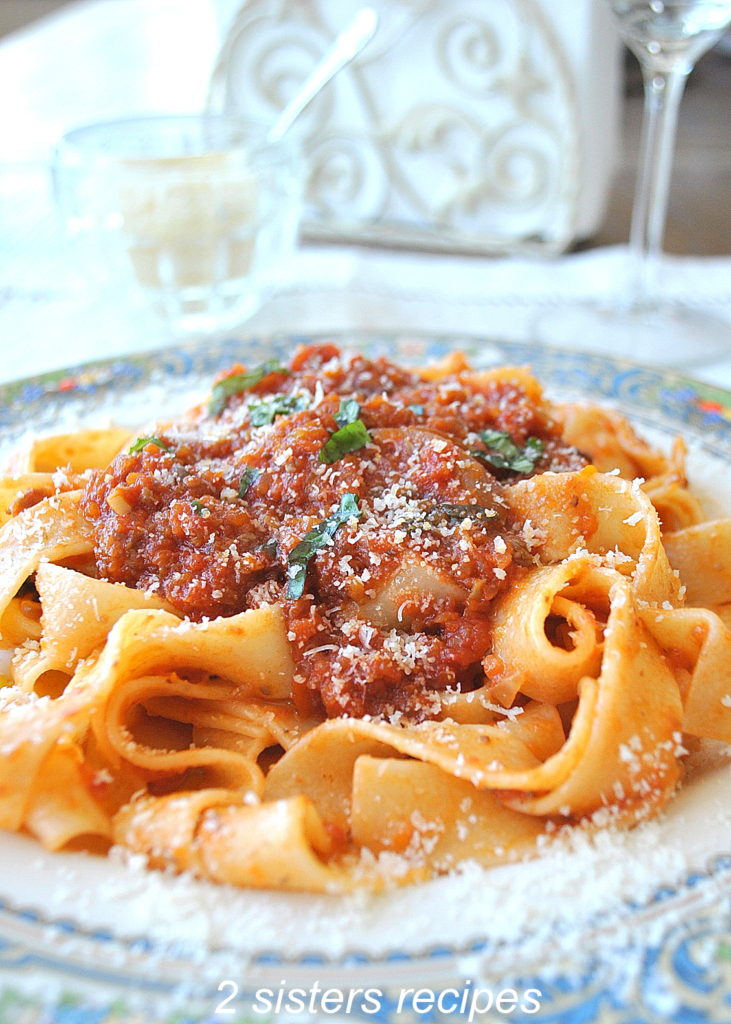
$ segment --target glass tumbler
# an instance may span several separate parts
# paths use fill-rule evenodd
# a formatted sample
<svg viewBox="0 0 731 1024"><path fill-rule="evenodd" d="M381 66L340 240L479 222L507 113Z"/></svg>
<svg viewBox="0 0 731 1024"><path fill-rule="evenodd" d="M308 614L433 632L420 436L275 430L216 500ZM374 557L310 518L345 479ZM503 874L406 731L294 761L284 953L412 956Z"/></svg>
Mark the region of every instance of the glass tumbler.
<svg viewBox="0 0 731 1024"><path fill-rule="evenodd" d="M143 116L93 124L67 132L55 149L52 161L55 196L77 270L97 297L144 301L177 332L210 333L240 324L258 308L267 292L285 280L296 246L302 204L304 173L296 138L286 137L273 144L267 141L267 126L236 117L212 115Z"/></svg>

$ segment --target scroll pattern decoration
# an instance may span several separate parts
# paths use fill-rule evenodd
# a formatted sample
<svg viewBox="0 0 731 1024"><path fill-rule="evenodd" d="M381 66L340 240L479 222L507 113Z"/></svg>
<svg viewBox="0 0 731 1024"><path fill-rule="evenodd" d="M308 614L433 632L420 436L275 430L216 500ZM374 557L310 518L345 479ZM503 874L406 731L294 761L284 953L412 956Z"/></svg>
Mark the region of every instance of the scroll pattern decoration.
<svg viewBox="0 0 731 1024"><path fill-rule="evenodd" d="M339 240L372 239L461 250L501 252L532 248L559 251L571 242L577 214L580 171L580 138L578 105L568 60L538 0L459 0L448 5L431 0L381 2L381 27L374 43L315 100L298 125L309 162L307 234ZM211 80L210 109L272 120L351 13L350 5L324 0L283 4L277 0L248 0L233 20Z"/></svg>

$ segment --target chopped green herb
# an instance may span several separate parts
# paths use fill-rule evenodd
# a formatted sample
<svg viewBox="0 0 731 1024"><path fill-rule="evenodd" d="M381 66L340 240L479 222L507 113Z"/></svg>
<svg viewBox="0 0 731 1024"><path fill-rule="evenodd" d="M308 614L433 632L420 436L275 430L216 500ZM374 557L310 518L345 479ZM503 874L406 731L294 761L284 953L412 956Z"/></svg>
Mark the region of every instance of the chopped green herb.
<svg viewBox="0 0 731 1024"><path fill-rule="evenodd" d="M292 599L299 598L304 591L308 564L317 551L332 540L338 528L354 516L359 518L361 514L358 504L358 496L349 492L342 496L340 507L323 521L310 530L292 550L288 556L289 576L287 596Z"/></svg>
<svg viewBox="0 0 731 1024"><path fill-rule="evenodd" d="M246 466L239 481L238 492L238 496L242 498L245 496L249 489L261 474L261 470L255 467L250 466Z"/></svg>
<svg viewBox="0 0 731 1024"><path fill-rule="evenodd" d="M335 417L338 427L342 428L356 421L360 418L360 405L356 400L352 399L341 400L339 410Z"/></svg>
<svg viewBox="0 0 731 1024"><path fill-rule="evenodd" d="M337 461L347 453L360 449L370 442L371 437L360 416L360 405L354 400L341 401L339 410L335 418L339 429L332 434L319 453L319 461L331 464Z"/></svg>
<svg viewBox="0 0 731 1024"><path fill-rule="evenodd" d="M407 408L412 411L417 415L420 416L424 415L425 410L423 405L416 403L408 404Z"/></svg>
<svg viewBox="0 0 731 1024"><path fill-rule="evenodd" d="M432 508L426 513L426 517L434 522L443 519L458 521L470 518L486 520L494 518L498 514L496 510L477 504L458 504L442 503Z"/></svg>
<svg viewBox="0 0 731 1024"><path fill-rule="evenodd" d="M171 453L172 449L157 436L146 436L138 438L130 447L129 452L130 454L139 452L150 444L154 445L166 452Z"/></svg>
<svg viewBox="0 0 731 1024"><path fill-rule="evenodd" d="M330 464L335 462L348 453L360 449L369 443L371 439L370 435L362 420L358 419L342 427L331 436L319 453L319 461Z"/></svg>
<svg viewBox="0 0 731 1024"><path fill-rule="evenodd" d="M224 408L228 399L234 395L242 393L250 389L259 383L269 374L273 373L290 374L289 370L276 360L272 359L267 361L248 372L235 374L221 380L214 385L208 407L208 411L211 416L217 416Z"/></svg>
<svg viewBox="0 0 731 1024"><path fill-rule="evenodd" d="M248 405L249 418L252 425L257 426L271 425L277 415L286 415L306 409L309 405L309 399L307 395L301 394L296 396L284 395L276 395L252 400Z"/></svg>
<svg viewBox="0 0 731 1024"><path fill-rule="evenodd" d="M198 499L191 499L191 505L196 514L204 518L211 516L211 510Z"/></svg>
<svg viewBox="0 0 731 1024"><path fill-rule="evenodd" d="M518 472L530 472L535 466L542 456L545 450L545 442L536 437L529 437L525 443L522 455L522 459L530 464L528 468L519 468Z"/></svg>
<svg viewBox="0 0 731 1024"><path fill-rule="evenodd" d="M545 450L545 443L537 437L529 437L522 449L515 443L507 432L492 430L484 430L478 434L489 450L485 451L477 449L471 450L471 454L497 468L519 473L531 473Z"/></svg>
<svg viewBox="0 0 731 1024"><path fill-rule="evenodd" d="M275 538L271 538L263 544L261 546L261 550L268 554L272 557L276 557L278 549L278 543Z"/></svg>

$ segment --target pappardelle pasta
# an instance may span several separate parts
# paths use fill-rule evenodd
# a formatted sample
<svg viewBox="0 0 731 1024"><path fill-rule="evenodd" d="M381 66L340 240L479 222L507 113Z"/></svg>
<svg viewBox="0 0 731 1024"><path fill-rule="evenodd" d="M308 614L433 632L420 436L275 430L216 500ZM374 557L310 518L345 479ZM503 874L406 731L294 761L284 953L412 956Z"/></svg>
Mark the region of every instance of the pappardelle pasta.
<svg viewBox="0 0 731 1024"><path fill-rule="evenodd" d="M0 639L8 677L0 692L0 828L27 832L50 849L129 850L146 856L149 864L239 886L332 892L416 882L473 863L488 866L533 855L565 829L631 826L659 812L681 781L684 757L695 736L731 741L731 521L707 522L686 481L682 440L668 457L652 448L614 411L551 402L525 367L472 370L459 354L420 371L318 345L299 349L288 365L235 366L215 382L205 401L177 418L133 434L120 428L37 439L16 455L0 485Z"/></svg>

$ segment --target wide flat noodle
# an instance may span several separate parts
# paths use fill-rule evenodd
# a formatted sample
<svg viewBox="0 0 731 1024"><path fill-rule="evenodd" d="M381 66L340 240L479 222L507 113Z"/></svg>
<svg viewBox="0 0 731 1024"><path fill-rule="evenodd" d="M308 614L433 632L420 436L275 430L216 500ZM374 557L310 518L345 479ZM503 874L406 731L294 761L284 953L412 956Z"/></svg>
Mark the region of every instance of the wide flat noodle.
<svg viewBox="0 0 731 1024"><path fill-rule="evenodd" d="M101 429L90 429L64 434L56 434L43 437L31 437L9 460L7 470L15 474L41 472L52 472L61 466L79 474L88 469L103 469L130 441L130 431L120 426Z"/></svg>
<svg viewBox="0 0 731 1024"><path fill-rule="evenodd" d="M100 656L89 672L85 685L100 686L107 679L106 699L98 704L91 721L98 746L112 766L118 766L121 759L156 776L174 774L194 769L206 769L218 787L235 785L258 793L264 780L255 760L258 751L243 752L227 747L192 746L185 730L177 729L172 749L140 743L130 733L129 715L132 709L139 709L154 700L188 698L194 707L198 700L215 703L248 696L269 699L288 695L290 656L285 643L281 647L282 658L277 659L277 629L283 630L280 611L274 607L248 611L230 618L199 623L181 623L165 611L130 611L118 622ZM225 678L229 685L224 688L202 682L190 682L171 674L175 669L198 670ZM189 710L176 717L177 723L191 725ZM279 734L273 730L266 744L278 742ZM262 728L268 717L261 708L258 717ZM68 689L76 687L83 671L75 677ZM256 707L252 707L249 718L257 717Z"/></svg>
<svg viewBox="0 0 731 1024"><path fill-rule="evenodd" d="M583 550L605 556L617 570L633 577L635 597L648 603L678 602L679 584L670 567L663 545L658 517L650 501L635 481L631 483L618 477L597 473L592 466L575 473L546 473L515 484L507 490L507 499L511 507L538 532L541 542L539 557L544 564L555 563Z"/></svg>
<svg viewBox="0 0 731 1024"><path fill-rule="evenodd" d="M24 689L31 690L44 672L59 671L71 675L76 665L103 645L113 625L130 609L172 609L156 595L95 579L77 571L50 563L41 563L36 573L35 584L42 603L42 634L39 648L22 651L15 657L14 676L16 683Z"/></svg>
<svg viewBox="0 0 731 1024"><path fill-rule="evenodd" d="M46 697L38 698L13 691L2 695L6 697L0 721L0 827L17 830L23 825L32 799L39 800L44 788L55 792L56 778L42 771L45 761L57 745L78 743L85 735L97 694L93 688L75 691L57 700Z"/></svg>
<svg viewBox="0 0 731 1024"><path fill-rule="evenodd" d="M197 683L189 683L177 677L149 676L118 683L101 711L92 715L91 724L98 748L113 769L119 769L122 760L142 771L148 779L159 779L193 770L204 776L208 785L237 787L259 793L264 779L254 760L261 750L240 751L206 745L200 747L192 743L187 718L196 716L195 705L199 699L223 700L230 695L230 689ZM149 714L155 717L154 728L150 727L148 710L155 699L188 698L192 707L181 715L170 714L154 715L154 704ZM271 739L263 739L262 748L271 744ZM135 733L135 723L140 731Z"/></svg>
<svg viewBox="0 0 731 1024"><path fill-rule="evenodd" d="M44 500L11 519L0 530L0 615L29 576L36 571L43 560L57 562L69 557L87 553L92 550L91 527L78 511L78 492L67 492Z"/></svg>
<svg viewBox="0 0 731 1024"><path fill-rule="evenodd" d="M0 526L3 525L21 510L19 506L26 503L29 508L39 500L50 497L56 493L57 488L52 473L26 473L16 476L0 477Z"/></svg>
<svg viewBox="0 0 731 1024"><path fill-rule="evenodd" d="M579 682L584 676L598 674L602 656L602 628L606 621L607 603L607 574L612 571L596 567L590 557L576 556L552 566L532 572L499 603L494 616L495 627L492 653L499 661L500 668L491 673L489 691L496 701L510 708L518 692L556 706L576 697ZM573 581L582 583L582 594L570 594L568 589ZM564 643L554 642L560 632L564 637Z"/></svg>
<svg viewBox="0 0 731 1024"><path fill-rule="evenodd" d="M469 861L486 866L535 854L565 829L634 824L661 809L678 784L686 734L731 741L731 597L731 525L701 522L701 507L686 485L684 444L677 441L669 458L653 450L615 413L551 405L528 370L520 367L471 372L463 356L454 356L422 377L417 397L389 427L372 426L367 474L352 450L352 501L410 508L402 533L416 527L435 480L450 488L441 518L420 534L421 554L386 578L366 571L357 546L370 544L377 517L356 517L339 535L319 534L312 509L296 510L310 535L303 605L296 609L281 594L282 553L304 542L297 525L284 538L240 503L257 481L222 454L234 440L248 401L237 396L205 442L207 477L196 477L196 432L203 409L136 459L126 431L83 432L33 442L15 464L19 476L0 483L0 627L15 685L0 690L0 827L27 830L48 848L121 846L145 854L151 867L184 871L217 883L333 893L420 881ZM119 544L108 571L124 559L125 515L154 507L169 533L153 552L183 587L192 578L174 562L176 537L197 538L196 572L232 521L244 555L266 538L266 552L248 583L232 548L231 607L257 607L226 617L206 618L217 605L192 609L187 620L154 594L96 578L91 527L79 511L80 491L92 466L103 468L118 450L129 456L92 479L83 506L93 521L100 507ZM306 656L338 649L340 628L355 658L373 653L378 672L343 678L341 684L391 686L395 701L373 716L325 718L317 696L327 691ZM380 488L379 439L396 437L415 460L428 434L431 456L403 481L399 462L388 491L367 493L368 473ZM516 445L503 430L449 434L449 421L494 407L494 416L526 427ZM324 587L350 586L347 572L360 573L362 604L327 606ZM130 502L106 503L103 484L117 472ZM331 487L336 509L342 464L311 485ZM485 576L463 577L470 551L482 553ZM286 403L273 416L272 435L289 438ZM404 594L423 597L424 621L404 611ZM413 683L429 698L412 706L398 703ZM448 437L412 421L435 412ZM572 439L597 465L577 470L583 457L564 448ZM327 557L353 568L328 578ZM254 434L245 434L245 456L255 454ZM353 549L320 551L347 538ZM457 451L456 469L447 465L446 447ZM564 418L564 438L554 431L555 417ZM489 531L498 505L501 530ZM151 579L120 571L120 580ZM441 633L456 640L440 651ZM391 558L378 543L370 554ZM448 559L438 548L451 537ZM379 390L378 415L388 413Z"/></svg>
<svg viewBox="0 0 731 1024"><path fill-rule="evenodd" d="M292 667L284 637L279 668L272 673L272 641L279 613L275 607L201 624L182 623L164 610L128 610L113 628L99 660L72 680L69 695L84 687L98 690L89 720L97 748L114 771L127 764L149 781L200 769L217 794L215 815L206 817L196 795L149 798L164 816L158 821L144 803L116 813L114 829L131 846L148 852L153 819L157 850L186 869L238 884L328 889L373 883L387 871L381 855L396 851L405 834L417 849L409 877L444 869L452 857L471 856L486 864L511 851L526 851L546 829L539 819L555 816L576 820L611 806L614 817L636 821L664 800L677 779L675 748L683 716L677 682L633 610L637 592L677 593L673 583L664 589L658 575L667 565L656 553L660 533L646 498L622 482L588 473L549 476L539 495L540 527L553 526L552 545L563 544L563 561L530 572L496 608L496 652L513 669L512 691L535 699L522 715L499 722L459 723L449 719L409 726L350 719L331 719L297 736L296 723L289 722L290 747L263 778L255 760L268 745L281 740L263 727L254 704L243 728L230 730L232 693L224 687L187 681L166 673L193 668L224 677L257 701L288 698ZM410 780L432 778L439 792L474 801L470 830L463 815L422 815L417 824L379 828L370 792L380 771L391 777L394 815ZM367 872L362 862L334 870L323 865L318 837L326 825L330 834L365 845L377 859ZM166 807L176 822L182 813L196 837L206 819L206 845L215 843L216 859L170 849L164 840ZM260 826L286 836L296 852L284 865L240 848L242 832L260 837ZM134 737L134 716L144 714L173 724L169 747L151 746ZM40 581L63 621L63 594L71 571L47 566ZM559 720L531 710L571 701L579 700L569 736L564 738ZM557 525L555 511L578 486L589 481L573 523ZM629 578L603 564L603 557L617 546L617 531L635 575ZM547 622L561 620L572 639L570 648L552 644ZM614 533L598 525L599 513L618 505L622 518ZM237 808L237 791L262 792L265 804ZM193 746L185 726L200 729L213 745ZM629 679L654 678L654 687L628 686ZM515 650L508 624L523 638L522 652ZM248 658L242 660L240 642L247 643Z"/></svg>
<svg viewBox="0 0 731 1024"><path fill-rule="evenodd" d="M610 819L632 821L649 816L670 797L679 774L676 754L682 734L683 710L677 680L641 620L632 598L630 585L618 575L609 590L610 612L605 632L601 669L598 678L585 677L578 686L579 702L565 747L535 773L534 791L546 790L545 795L507 797L506 803L529 814L587 815L605 808Z"/></svg>
<svg viewBox="0 0 731 1024"><path fill-rule="evenodd" d="M254 760L270 747L278 746L285 750L295 744L314 724L311 720L303 719L288 702L273 702L257 700L251 697L240 698L228 687L211 687L208 696L204 685L197 683L188 685L187 693L172 695L166 692L145 701L145 707L149 714L191 724L194 745L221 747L237 751Z"/></svg>
<svg viewBox="0 0 731 1024"><path fill-rule="evenodd" d="M671 566L678 571L685 590L685 600L688 605L710 607L731 602L731 520L719 520L697 524L665 536L664 544Z"/></svg>
<svg viewBox="0 0 731 1024"><path fill-rule="evenodd" d="M464 725L447 720L406 726L354 719L330 719L305 734L270 770L264 786L261 820L252 809L246 816L253 822L266 820L270 807L304 799L332 836L350 837L370 851L376 859L348 866L350 882L340 876L338 885L371 884L395 869L384 853L409 853L401 868L412 880L442 869L467 855L485 864L533 848L550 817L576 821L585 817L631 823L654 812L670 796L678 777L677 756L683 712L677 681L634 607L631 583L617 572L598 568L585 558L562 576L563 584L579 589L582 568L589 578L583 588L600 592L608 610L600 669L595 678L578 673L573 686L579 702L569 735L557 750L555 736L561 720L543 718L545 704L536 701L521 715L497 725ZM259 885L262 877L237 859L239 811L220 816L227 824L217 835L217 879ZM290 862L290 872L276 883L293 888L321 887L308 873ZM408 804L408 791L433 794ZM539 686L542 666L536 661L533 672ZM296 842L299 859L304 834L300 828ZM210 871L201 861L195 870Z"/></svg>
<svg viewBox="0 0 731 1024"><path fill-rule="evenodd" d="M340 892L352 887L343 871L323 860L331 850L332 843L311 803L301 796L248 807L241 795L224 789L203 791L160 798L148 797L133 801L117 815L114 828L115 841L147 854L152 866L188 871L215 881L261 888L300 889L318 892Z"/></svg>
<svg viewBox="0 0 731 1024"><path fill-rule="evenodd" d="M99 802L95 799L85 779L88 770L85 766L83 754L78 746L61 741L51 751L42 765L26 809L24 821L27 828L47 849L59 850L81 836L110 840L112 833L111 821ZM53 788L46 785L42 776L50 776L54 781Z"/></svg>
<svg viewBox="0 0 731 1024"><path fill-rule="evenodd" d="M657 510L664 535L682 529L703 521L704 514L701 502L689 489L685 466L687 451L683 438L676 438L672 448L670 461L667 470L649 478L641 485Z"/></svg>
<svg viewBox="0 0 731 1024"><path fill-rule="evenodd" d="M101 656L102 671L107 671L116 678L136 678L158 670L195 669L227 679L241 689L241 693L272 700L288 698L291 694L293 665L280 608L274 605L246 611L234 616L195 623L181 619L163 610L133 610L126 613L115 626Z"/></svg>
<svg viewBox="0 0 731 1024"><path fill-rule="evenodd" d="M7 704L0 719L0 826L15 829L28 820L32 802L51 802L58 782L42 770L47 755L62 740L83 746L92 735L96 754L105 770L119 771L121 766L135 779L176 775L191 769L207 769L210 777L252 792L262 789L262 775L253 757L221 747L188 750L142 749L130 738L124 714L136 701L139 706L152 697L178 696L191 683L145 678L155 669L169 672L178 668L212 670L229 680L227 695L269 697L288 693L291 670L289 650L282 640L281 614L277 608L265 608L216 622L184 623L165 611L129 611L117 622L100 654L82 663L59 698L24 696L13 688L14 702ZM89 786L81 773L78 787L67 795L69 800L84 801ZM198 696L209 699L211 691L202 686ZM272 742L279 742L280 731L272 730ZM281 644L281 658L277 658L277 639Z"/></svg>
<svg viewBox="0 0 731 1024"><path fill-rule="evenodd" d="M556 410L561 420L565 440L587 454L598 471L605 474L618 470L623 478L629 479L658 477L668 472L670 464L667 458L639 437L626 419L616 412L585 403L562 403Z"/></svg>
<svg viewBox="0 0 731 1024"><path fill-rule="evenodd" d="M450 870L466 860L489 867L534 851L537 838L545 834L545 821L511 810L491 791L476 789L468 782L448 774L436 766L418 761L361 755L354 766L351 824L354 841L378 856L387 853L403 856L425 877ZM397 861L391 869L400 870ZM381 867L388 869L388 860Z"/></svg>
<svg viewBox="0 0 731 1024"><path fill-rule="evenodd" d="M2 640L2 645L8 649L18 648L30 641L37 643L42 639L41 612L41 604L30 596L25 596L12 598L6 607L0 619L0 636Z"/></svg>
<svg viewBox="0 0 731 1024"><path fill-rule="evenodd" d="M731 659L731 632L715 612L704 609L658 609L642 610L641 616L646 627L664 651L680 683L684 706L682 729L688 734L731 742L731 675L728 670Z"/></svg>

